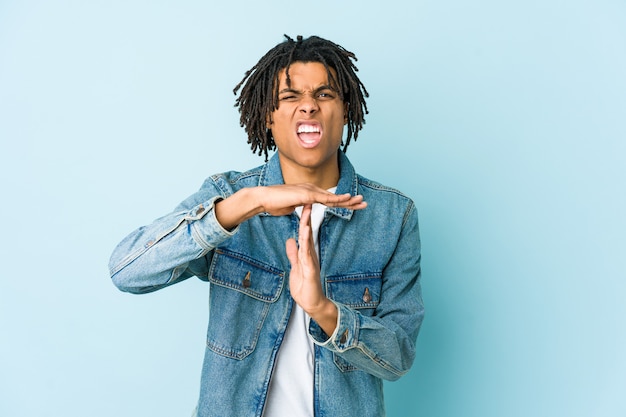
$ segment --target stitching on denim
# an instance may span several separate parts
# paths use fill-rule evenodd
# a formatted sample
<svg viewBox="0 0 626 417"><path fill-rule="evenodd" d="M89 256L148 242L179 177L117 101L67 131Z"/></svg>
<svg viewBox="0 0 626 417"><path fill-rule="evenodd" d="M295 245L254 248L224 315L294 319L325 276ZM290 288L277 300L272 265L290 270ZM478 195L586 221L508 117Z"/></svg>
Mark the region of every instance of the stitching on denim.
<svg viewBox="0 0 626 417"><path fill-rule="evenodd" d="M222 248L218 248L214 250L216 253L246 262L247 263L258 268L279 276L284 277L284 272L277 268L259 261L246 255L236 252L230 251Z"/></svg>
<svg viewBox="0 0 626 417"><path fill-rule="evenodd" d="M238 349L221 346L212 341L207 336L206 343L208 348L219 355L229 357L234 359L241 360L250 355L255 350L262 327L269 312L270 305L266 303L259 318L258 323L255 329L251 342L248 346L244 346Z"/></svg>
<svg viewBox="0 0 626 417"><path fill-rule="evenodd" d="M150 245L142 245L139 249L125 257L113 268L110 271L110 275L112 276L116 274L138 258L140 256L146 252L156 244L175 231L186 221L182 218L172 227L160 235L155 238Z"/></svg>
<svg viewBox="0 0 626 417"><path fill-rule="evenodd" d="M221 249L215 249L214 256L209 271L208 278L211 283L218 286L228 288L248 296L254 299L266 302L273 303L279 299L284 285L285 273L268 265L263 264L247 256L228 251ZM224 280L215 276L215 271L218 258L214 258L216 254L222 256L226 259L230 258L242 261L263 273L269 274L275 277L279 277L279 281L273 280L269 281L273 284L271 288L271 293L263 293L244 287L240 284ZM243 270L248 269L243 267Z"/></svg>
<svg viewBox="0 0 626 417"><path fill-rule="evenodd" d="M328 282L335 282L354 281L366 279L382 279L383 275L382 272L372 272L370 273L359 273L351 274L335 275L327 277L326 280Z"/></svg>

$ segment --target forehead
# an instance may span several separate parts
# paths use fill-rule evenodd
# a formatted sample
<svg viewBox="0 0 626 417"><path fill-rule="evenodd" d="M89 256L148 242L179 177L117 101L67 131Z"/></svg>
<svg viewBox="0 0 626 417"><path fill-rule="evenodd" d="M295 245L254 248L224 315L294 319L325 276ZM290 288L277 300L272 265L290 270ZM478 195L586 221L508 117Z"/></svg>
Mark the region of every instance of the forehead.
<svg viewBox="0 0 626 417"><path fill-rule="evenodd" d="M287 67L278 71L278 80L279 88L291 87L316 87L322 85L331 85L335 88L336 71L331 67L326 68L321 62L305 62L297 61L292 63Z"/></svg>

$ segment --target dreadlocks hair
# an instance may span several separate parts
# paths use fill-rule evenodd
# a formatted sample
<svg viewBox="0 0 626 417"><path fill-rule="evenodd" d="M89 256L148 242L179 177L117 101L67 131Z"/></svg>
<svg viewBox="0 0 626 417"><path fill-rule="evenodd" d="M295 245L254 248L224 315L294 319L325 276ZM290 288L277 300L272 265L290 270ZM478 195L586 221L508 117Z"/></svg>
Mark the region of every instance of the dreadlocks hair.
<svg viewBox="0 0 626 417"><path fill-rule="evenodd" d="M279 106L278 95L279 75L281 70L285 70L287 86L291 85L288 67L295 62L318 62L323 64L327 71L329 80L338 91L339 96L347 105L347 132L346 141L341 143L345 152L352 138L356 139L365 122L364 116L368 111L365 100L369 95L365 87L356 74L358 70L353 61L357 61L355 54L328 40L315 36L304 39L299 35L295 40L284 34L286 40L269 50L251 69L246 72L244 77L236 86L232 92L236 95L241 88L240 96L235 100L235 107L239 108L241 126L245 128L252 151L260 155L264 154L266 162L268 158L268 151L277 149L271 131L267 126L270 115ZM336 77L329 69L333 68Z"/></svg>

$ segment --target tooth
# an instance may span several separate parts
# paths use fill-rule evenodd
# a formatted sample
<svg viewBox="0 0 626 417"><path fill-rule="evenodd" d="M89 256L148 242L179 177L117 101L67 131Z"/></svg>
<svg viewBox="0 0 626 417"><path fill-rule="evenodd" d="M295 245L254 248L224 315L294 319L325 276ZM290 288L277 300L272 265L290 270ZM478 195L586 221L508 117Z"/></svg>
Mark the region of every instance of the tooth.
<svg viewBox="0 0 626 417"><path fill-rule="evenodd" d="M318 126L308 125L302 125L298 127L298 133L312 133L314 132L319 133L319 131L320 131Z"/></svg>

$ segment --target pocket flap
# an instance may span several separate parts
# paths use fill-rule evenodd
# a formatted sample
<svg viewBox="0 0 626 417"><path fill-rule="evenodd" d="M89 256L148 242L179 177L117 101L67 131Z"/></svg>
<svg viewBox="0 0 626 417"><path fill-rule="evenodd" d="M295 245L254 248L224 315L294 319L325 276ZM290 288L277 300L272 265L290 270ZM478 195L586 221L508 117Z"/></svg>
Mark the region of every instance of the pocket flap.
<svg viewBox="0 0 626 417"><path fill-rule="evenodd" d="M333 276L326 278L326 293L329 298L340 303L353 308L374 308L379 305L382 283L382 274L353 274L351 275Z"/></svg>
<svg viewBox="0 0 626 417"><path fill-rule="evenodd" d="M223 250L224 249L216 249L213 258L212 264L209 273L209 281L217 285L233 289L259 300L269 302L274 302L279 298L283 285L285 275L283 271L255 260L245 255Z"/></svg>

